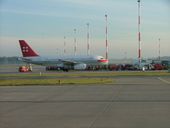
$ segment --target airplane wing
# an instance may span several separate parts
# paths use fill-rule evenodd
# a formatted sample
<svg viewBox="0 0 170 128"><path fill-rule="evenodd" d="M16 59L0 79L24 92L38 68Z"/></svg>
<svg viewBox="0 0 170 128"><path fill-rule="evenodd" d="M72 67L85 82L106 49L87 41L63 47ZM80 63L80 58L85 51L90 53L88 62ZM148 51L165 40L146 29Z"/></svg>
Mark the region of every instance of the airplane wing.
<svg viewBox="0 0 170 128"><path fill-rule="evenodd" d="M18 57L18 59L19 61L30 62L30 59L29 59L22 57Z"/></svg>
<svg viewBox="0 0 170 128"><path fill-rule="evenodd" d="M69 65L74 64L78 64L78 62L71 60L64 60L60 59L58 60L64 63L64 64L68 65L71 64Z"/></svg>

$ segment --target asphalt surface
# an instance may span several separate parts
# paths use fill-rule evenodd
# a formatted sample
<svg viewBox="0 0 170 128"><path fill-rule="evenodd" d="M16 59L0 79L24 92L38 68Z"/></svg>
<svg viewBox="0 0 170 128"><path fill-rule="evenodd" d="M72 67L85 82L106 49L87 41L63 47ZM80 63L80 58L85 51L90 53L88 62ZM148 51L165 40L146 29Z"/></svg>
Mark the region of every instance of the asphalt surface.
<svg viewBox="0 0 170 128"><path fill-rule="evenodd" d="M160 78L156 77L119 77L113 78L117 82L112 85L89 85L87 86L83 85L49 86L38 86L0 87L0 128L170 128L170 77L164 77Z"/></svg>

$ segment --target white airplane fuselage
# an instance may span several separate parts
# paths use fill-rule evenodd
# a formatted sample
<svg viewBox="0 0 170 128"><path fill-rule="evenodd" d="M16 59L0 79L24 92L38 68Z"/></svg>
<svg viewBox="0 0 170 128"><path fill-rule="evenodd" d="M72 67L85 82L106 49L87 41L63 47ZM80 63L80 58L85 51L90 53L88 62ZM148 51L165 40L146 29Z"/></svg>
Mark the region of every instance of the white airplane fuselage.
<svg viewBox="0 0 170 128"><path fill-rule="evenodd" d="M93 55L85 56L77 56L79 55L73 56L69 56L55 57L51 58L39 56L28 44L25 40L19 40L20 45L22 54L24 56L21 59L21 60L30 64L34 64L46 66L56 66L60 67L73 66L75 70L76 69L86 69L86 66L89 65L106 65L108 64L108 60L101 56L91 56Z"/></svg>
<svg viewBox="0 0 170 128"><path fill-rule="evenodd" d="M106 65L109 63L105 61L101 61L104 60L102 56L66 56L50 58L48 57L34 56L36 57L22 57L22 60L25 62L38 65L49 66L54 66L69 65L83 64L92 65Z"/></svg>

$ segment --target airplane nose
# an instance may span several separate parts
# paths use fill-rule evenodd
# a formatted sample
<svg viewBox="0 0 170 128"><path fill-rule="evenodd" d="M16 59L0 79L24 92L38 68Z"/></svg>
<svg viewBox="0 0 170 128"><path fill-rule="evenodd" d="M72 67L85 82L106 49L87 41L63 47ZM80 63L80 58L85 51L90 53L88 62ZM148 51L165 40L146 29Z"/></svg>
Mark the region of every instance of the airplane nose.
<svg viewBox="0 0 170 128"><path fill-rule="evenodd" d="M98 60L98 62L103 63L108 63L108 59L102 59Z"/></svg>

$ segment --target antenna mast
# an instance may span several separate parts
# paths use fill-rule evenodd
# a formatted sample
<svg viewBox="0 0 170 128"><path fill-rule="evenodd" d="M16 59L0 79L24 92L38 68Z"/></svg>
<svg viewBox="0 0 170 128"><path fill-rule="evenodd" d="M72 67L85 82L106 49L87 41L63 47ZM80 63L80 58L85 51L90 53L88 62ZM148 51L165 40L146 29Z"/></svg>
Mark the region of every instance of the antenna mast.
<svg viewBox="0 0 170 128"><path fill-rule="evenodd" d="M141 12L140 11L141 3L140 5L140 0L136 1L138 2L138 44L139 42L138 52L139 66L141 66L141 50L142 52L141 47L141 31L140 33L141 25L140 27L141 23L140 19L141 21L140 17L141 19L140 14Z"/></svg>
<svg viewBox="0 0 170 128"><path fill-rule="evenodd" d="M106 43L106 59L108 59L108 34L107 21L107 14L105 15L106 25L106 32L105 30L106 37L106 41L105 39Z"/></svg>

